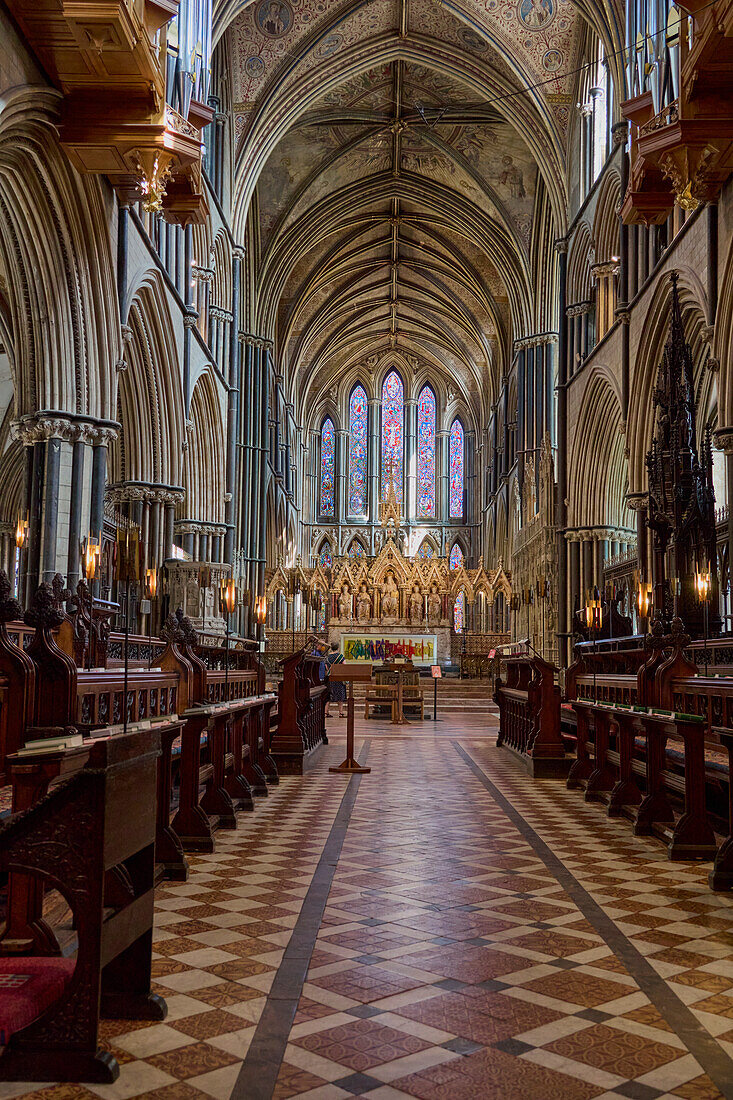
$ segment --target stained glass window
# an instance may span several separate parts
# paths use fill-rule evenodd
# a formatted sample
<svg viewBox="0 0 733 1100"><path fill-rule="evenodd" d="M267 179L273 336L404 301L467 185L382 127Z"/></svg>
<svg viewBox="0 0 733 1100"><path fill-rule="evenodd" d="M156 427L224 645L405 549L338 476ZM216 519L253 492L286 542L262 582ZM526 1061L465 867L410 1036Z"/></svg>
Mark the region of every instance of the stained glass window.
<svg viewBox="0 0 733 1100"><path fill-rule="evenodd" d="M320 509L322 516L334 517L335 487L335 431L333 423L329 417L323 423L321 434Z"/></svg>
<svg viewBox="0 0 733 1100"><path fill-rule="evenodd" d="M449 514L451 519L463 519L464 473L464 432L460 421L456 419L452 424L449 443L450 497L450 509Z"/></svg>
<svg viewBox="0 0 733 1100"><path fill-rule="evenodd" d="M435 454L436 432L436 404L434 395L430 387L425 386L419 395L417 409L417 518L432 518L435 514Z"/></svg>
<svg viewBox="0 0 733 1100"><path fill-rule="evenodd" d="M420 546L417 553L417 558L425 560L435 558L435 551L433 545L425 539Z"/></svg>
<svg viewBox="0 0 733 1100"><path fill-rule="evenodd" d="M451 570L460 569L464 564L464 554L459 544L455 543L451 550L449 558L449 566Z"/></svg>
<svg viewBox="0 0 733 1100"><path fill-rule="evenodd" d="M464 593L461 589L455 601L453 614L454 624L454 629L456 633L463 633L465 622L465 598Z"/></svg>
<svg viewBox="0 0 733 1100"><path fill-rule="evenodd" d="M319 555L319 563L325 570L331 570L333 562L332 553L330 543L326 541L322 545Z"/></svg>
<svg viewBox="0 0 733 1100"><path fill-rule="evenodd" d="M403 434L404 412L404 391L402 382L396 371L392 370L385 378L382 389L382 431L381 438L382 460L381 494L383 501L388 498L390 485L394 480L396 501L401 502L403 495L403 460L404 438Z"/></svg>
<svg viewBox="0 0 733 1100"><path fill-rule="evenodd" d="M365 552L363 544L358 539L354 539L350 544L348 550L348 557L354 560L362 560L365 556Z"/></svg>
<svg viewBox="0 0 733 1100"><path fill-rule="evenodd" d="M366 393L361 385L357 385L352 392L349 404L349 516L364 516L367 512L367 453L368 431L368 409Z"/></svg>

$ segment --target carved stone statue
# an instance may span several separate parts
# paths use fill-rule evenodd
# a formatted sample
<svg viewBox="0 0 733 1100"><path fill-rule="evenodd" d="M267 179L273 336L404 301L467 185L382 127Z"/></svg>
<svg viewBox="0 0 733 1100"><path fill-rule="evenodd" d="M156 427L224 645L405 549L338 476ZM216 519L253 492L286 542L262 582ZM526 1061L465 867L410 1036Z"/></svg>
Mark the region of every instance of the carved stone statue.
<svg viewBox="0 0 733 1100"><path fill-rule="evenodd" d="M186 599L185 606L186 614L191 617L200 618L201 614L202 593L195 575L191 574L186 585Z"/></svg>
<svg viewBox="0 0 733 1100"><path fill-rule="evenodd" d="M424 605L424 598L417 585L414 585L410 595L409 608L411 625L416 626L421 625L423 619Z"/></svg>
<svg viewBox="0 0 733 1100"><path fill-rule="evenodd" d="M362 584L357 595L357 619L359 623L367 623L371 618L371 599L366 584Z"/></svg>
<svg viewBox="0 0 733 1100"><path fill-rule="evenodd" d="M382 622L396 621L399 615L399 593L392 573L388 572L381 589L382 595Z"/></svg>
<svg viewBox="0 0 733 1100"><path fill-rule="evenodd" d="M428 623L432 626L439 626L442 615L442 600L435 584L432 584L428 599Z"/></svg>
<svg viewBox="0 0 733 1100"><path fill-rule="evenodd" d="M338 603L339 619L345 622L350 620L352 615L352 597L348 585L344 583L338 597Z"/></svg>

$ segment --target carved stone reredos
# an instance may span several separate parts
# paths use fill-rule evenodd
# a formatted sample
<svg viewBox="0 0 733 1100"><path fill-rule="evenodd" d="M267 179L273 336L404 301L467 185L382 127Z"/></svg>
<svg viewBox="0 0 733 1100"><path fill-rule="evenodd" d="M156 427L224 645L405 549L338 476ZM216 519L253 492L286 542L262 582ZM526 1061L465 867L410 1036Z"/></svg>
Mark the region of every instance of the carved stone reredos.
<svg viewBox="0 0 733 1100"><path fill-rule="evenodd" d="M5 623L20 620L22 616L22 611L20 603L11 596L11 586L5 571L0 571L0 623Z"/></svg>
<svg viewBox="0 0 733 1100"><path fill-rule="evenodd" d="M32 599L30 607L24 616L25 623L39 629L54 629L60 625L64 618L63 612L59 611L56 602L56 597L50 584L43 582L38 588Z"/></svg>

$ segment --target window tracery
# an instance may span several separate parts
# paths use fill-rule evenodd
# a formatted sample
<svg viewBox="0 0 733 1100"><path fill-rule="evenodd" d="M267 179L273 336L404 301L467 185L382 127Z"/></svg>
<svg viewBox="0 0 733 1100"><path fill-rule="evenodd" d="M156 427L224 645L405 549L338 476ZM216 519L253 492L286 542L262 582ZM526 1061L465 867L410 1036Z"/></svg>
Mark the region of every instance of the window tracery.
<svg viewBox="0 0 733 1100"><path fill-rule="evenodd" d="M450 502L449 515L451 519L463 519L464 478L464 434L462 425L459 419L455 419L451 427L449 443L449 498Z"/></svg>
<svg viewBox="0 0 733 1100"><path fill-rule="evenodd" d="M465 560L463 552L460 545L456 542L452 548L449 557L449 566L451 570L461 569L464 566Z"/></svg>
<svg viewBox="0 0 733 1100"><path fill-rule="evenodd" d="M329 416L323 423L321 434L320 491L320 512L325 517L333 517L335 506L335 431L333 423Z"/></svg>
<svg viewBox="0 0 733 1100"><path fill-rule="evenodd" d="M390 483L394 483L395 497L398 503L403 500L404 409L404 390L402 381L395 370L391 370L385 378L382 389L382 419L381 448L382 462L381 493L382 499L386 500L389 494Z"/></svg>
<svg viewBox="0 0 733 1100"><path fill-rule="evenodd" d="M432 389L426 385L422 390L418 398L417 413L417 516L421 519L435 517L435 495L436 473L435 451L436 435L436 402Z"/></svg>
<svg viewBox="0 0 733 1100"><path fill-rule="evenodd" d="M367 511L367 454L368 432L368 406L366 393L362 385L357 385L352 392L349 403L349 515L353 517L365 516Z"/></svg>

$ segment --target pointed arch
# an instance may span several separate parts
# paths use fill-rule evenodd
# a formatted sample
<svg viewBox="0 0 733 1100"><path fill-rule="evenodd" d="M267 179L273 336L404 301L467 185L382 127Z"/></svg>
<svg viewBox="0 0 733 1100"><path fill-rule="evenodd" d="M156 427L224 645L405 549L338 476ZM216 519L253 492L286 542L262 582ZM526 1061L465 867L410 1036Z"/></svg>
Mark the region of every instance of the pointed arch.
<svg viewBox="0 0 733 1100"><path fill-rule="evenodd" d="M436 397L431 384L425 384L421 390L417 402L417 519L432 519L436 515Z"/></svg>
<svg viewBox="0 0 733 1100"><path fill-rule="evenodd" d="M197 381L192 396L190 410L191 434L185 454L184 473L184 485L186 489L186 500L182 507L187 517L194 520L220 524L224 522L224 504L222 488L225 483L225 444L222 419L216 384L211 373L206 371Z"/></svg>
<svg viewBox="0 0 733 1100"><path fill-rule="evenodd" d="M449 568L452 570L456 570L465 566L465 556L463 548L459 540L456 540L452 545L449 556Z"/></svg>
<svg viewBox="0 0 733 1100"><path fill-rule="evenodd" d="M403 498L404 454L404 384L398 371L393 367L385 375L381 392L381 499L386 500L389 494L391 484L394 485L395 496L399 504Z"/></svg>
<svg viewBox="0 0 733 1100"><path fill-rule="evenodd" d="M463 424L460 418L456 416L451 426L449 438L449 516L451 520L464 518L465 512L465 440Z"/></svg>
<svg viewBox="0 0 733 1100"><path fill-rule="evenodd" d="M353 518L366 517L368 509L367 488L368 408L367 394L362 384L358 381L350 393L348 409L348 429L349 433L348 454L348 515Z"/></svg>
<svg viewBox="0 0 733 1100"><path fill-rule="evenodd" d="M336 452L336 436L334 424L329 416L322 422L321 431L319 473L319 506L320 514L324 517L333 518L335 514L335 474Z"/></svg>

